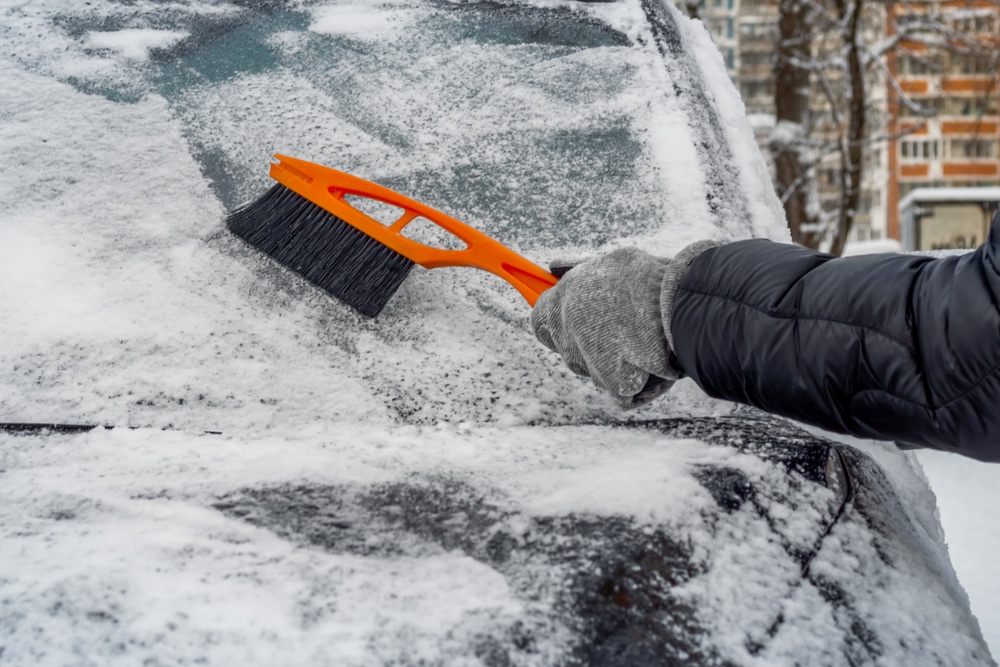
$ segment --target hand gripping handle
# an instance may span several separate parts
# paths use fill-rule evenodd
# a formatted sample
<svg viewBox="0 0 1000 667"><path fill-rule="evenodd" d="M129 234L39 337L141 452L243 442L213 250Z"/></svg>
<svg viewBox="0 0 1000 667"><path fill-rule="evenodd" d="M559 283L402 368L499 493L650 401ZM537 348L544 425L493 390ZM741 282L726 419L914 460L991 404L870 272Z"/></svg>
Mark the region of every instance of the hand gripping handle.
<svg viewBox="0 0 1000 667"><path fill-rule="evenodd" d="M450 216L389 189L349 174L310 162L277 154L277 161L271 164L270 177L349 224L418 264L430 269L445 266L462 266L479 268L495 274L508 282L533 306L541 293L557 283L556 277L490 237ZM467 246L463 249L448 249L432 247L403 236L402 230L418 216L435 224L462 240ZM399 218L386 226L344 200L346 195L366 197L404 210Z"/></svg>

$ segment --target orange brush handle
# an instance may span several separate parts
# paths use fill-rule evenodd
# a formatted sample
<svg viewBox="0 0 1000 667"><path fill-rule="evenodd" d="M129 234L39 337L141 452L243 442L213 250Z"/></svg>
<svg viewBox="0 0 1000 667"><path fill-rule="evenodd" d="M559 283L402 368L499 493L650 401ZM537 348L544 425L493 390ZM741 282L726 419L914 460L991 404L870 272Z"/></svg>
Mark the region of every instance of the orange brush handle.
<svg viewBox="0 0 1000 667"><path fill-rule="evenodd" d="M428 268L447 266L475 267L491 272L509 282L533 306L541 293L557 283L556 277L483 233L441 212L379 185L327 167L282 155L276 155L277 162L271 164L270 175L276 181L416 263ZM446 230L463 241L467 247L459 250L432 247L403 236L402 229L419 216ZM400 208L404 212L395 222L385 225L356 208L344 199L345 195L366 197Z"/></svg>

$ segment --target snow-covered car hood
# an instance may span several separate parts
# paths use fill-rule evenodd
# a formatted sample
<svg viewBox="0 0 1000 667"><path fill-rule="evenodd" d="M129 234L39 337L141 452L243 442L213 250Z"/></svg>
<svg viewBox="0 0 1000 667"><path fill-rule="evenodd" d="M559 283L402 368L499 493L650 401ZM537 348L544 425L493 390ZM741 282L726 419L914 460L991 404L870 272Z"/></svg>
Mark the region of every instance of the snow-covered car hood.
<svg viewBox="0 0 1000 667"><path fill-rule="evenodd" d="M266 189L268 156L281 151L381 182L478 227L539 262L635 244L666 256L698 238L787 237L778 203L719 54L700 25L655 2L405 3L12 2L0 2L0 151L9 173L0 183L0 422L110 425L78 433L34 430L0 433L0 661L16 664L539 664L656 664L665 660L711 664L899 664L929 655L942 664L990 664L990 659L947 558L927 484L907 455L868 442L853 450L707 398L689 382L640 412L622 414L533 340L523 299L492 275L467 269L415 270L378 319L365 319L265 258L223 229L223 213ZM826 466L842 465L854 481L848 494Z"/></svg>

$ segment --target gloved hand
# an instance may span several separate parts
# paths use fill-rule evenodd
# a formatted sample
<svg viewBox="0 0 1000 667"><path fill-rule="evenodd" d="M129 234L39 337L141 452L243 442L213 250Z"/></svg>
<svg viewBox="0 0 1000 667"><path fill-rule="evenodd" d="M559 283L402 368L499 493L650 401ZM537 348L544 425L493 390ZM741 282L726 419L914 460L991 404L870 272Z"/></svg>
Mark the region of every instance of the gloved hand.
<svg viewBox="0 0 1000 667"><path fill-rule="evenodd" d="M629 408L643 404L667 391L682 375L681 369L670 361L671 352L665 333L660 303L662 282L670 262L632 248L615 251L607 255L581 263L568 270L556 285L541 295L532 311L531 320L536 337L548 348L559 353L570 369L580 375L589 377L600 387L609 392L622 407Z"/></svg>

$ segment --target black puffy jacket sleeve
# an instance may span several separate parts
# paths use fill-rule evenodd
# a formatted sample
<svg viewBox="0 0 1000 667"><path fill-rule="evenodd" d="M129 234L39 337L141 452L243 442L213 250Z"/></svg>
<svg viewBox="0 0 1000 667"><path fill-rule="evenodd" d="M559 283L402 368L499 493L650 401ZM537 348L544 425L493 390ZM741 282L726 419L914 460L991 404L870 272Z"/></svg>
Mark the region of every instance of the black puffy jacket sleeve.
<svg viewBox="0 0 1000 667"><path fill-rule="evenodd" d="M692 261L679 283L669 321L676 357L687 373L710 395L747 404L823 428L860 437L895 441L956 452L984 461L1000 460L1000 213L993 221L987 243L970 254L935 259L904 255L878 255L838 258L796 246L760 240L742 241L707 250Z"/></svg>

